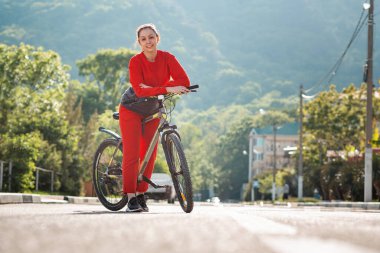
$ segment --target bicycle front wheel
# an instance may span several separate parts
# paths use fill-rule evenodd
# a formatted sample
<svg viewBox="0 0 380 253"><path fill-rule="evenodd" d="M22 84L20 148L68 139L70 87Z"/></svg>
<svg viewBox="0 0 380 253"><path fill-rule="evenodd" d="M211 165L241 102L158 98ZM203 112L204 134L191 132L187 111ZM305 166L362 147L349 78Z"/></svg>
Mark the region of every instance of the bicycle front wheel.
<svg viewBox="0 0 380 253"><path fill-rule="evenodd" d="M127 203L127 196L123 194L122 167L121 168L122 161L122 148L117 139L105 139L99 146L95 154L93 166L93 182L96 193L100 202L108 209L112 211L117 211L123 208Z"/></svg>
<svg viewBox="0 0 380 253"><path fill-rule="evenodd" d="M190 213L192 211L194 203L193 202L192 184L191 180L190 173L187 162L180 140L176 134L170 133L166 138L166 145L168 157L168 163L172 178L175 190L180 204L182 208L186 213Z"/></svg>

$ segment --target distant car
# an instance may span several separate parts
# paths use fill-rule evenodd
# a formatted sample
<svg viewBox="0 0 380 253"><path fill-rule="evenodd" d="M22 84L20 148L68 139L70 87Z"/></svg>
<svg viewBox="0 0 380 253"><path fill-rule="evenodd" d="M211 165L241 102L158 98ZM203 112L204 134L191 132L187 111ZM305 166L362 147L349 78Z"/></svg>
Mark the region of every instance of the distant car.
<svg viewBox="0 0 380 253"><path fill-rule="evenodd" d="M175 190L174 187L171 176L167 174L163 173L153 173L151 179L152 182L158 185L167 185L170 187L163 188L159 188L155 189L153 186L149 185L148 191L146 193L149 199L160 200L167 200L169 204L170 203L174 203L176 196Z"/></svg>
<svg viewBox="0 0 380 253"><path fill-rule="evenodd" d="M211 199L207 199L207 202L210 202L215 204L219 204L221 202L219 197L212 197Z"/></svg>

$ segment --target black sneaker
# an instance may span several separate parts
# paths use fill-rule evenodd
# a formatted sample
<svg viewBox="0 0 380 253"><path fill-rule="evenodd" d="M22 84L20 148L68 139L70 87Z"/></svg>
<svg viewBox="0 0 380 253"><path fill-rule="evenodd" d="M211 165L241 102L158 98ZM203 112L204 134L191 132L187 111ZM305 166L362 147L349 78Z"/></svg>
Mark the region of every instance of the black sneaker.
<svg viewBox="0 0 380 253"><path fill-rule="evenodd" d="M137 197L136 197L139 204L142 208L144 212L148 212L149 210L148 205L147 207L146 200L144 194L139 194L141 195L137 195Z"/></svg>
<svg viewBox="0 0 380 253"><path fill-rule="evenodd" d="M126 212L139 212L143 211L143 209L138 202L137 197L132 197L128 202Z"/></svg>

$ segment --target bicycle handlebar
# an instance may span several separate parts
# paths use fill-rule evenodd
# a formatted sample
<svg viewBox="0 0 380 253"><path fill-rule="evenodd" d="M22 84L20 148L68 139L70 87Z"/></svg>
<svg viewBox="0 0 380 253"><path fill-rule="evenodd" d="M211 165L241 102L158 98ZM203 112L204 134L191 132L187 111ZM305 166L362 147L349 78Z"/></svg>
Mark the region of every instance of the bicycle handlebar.
<svg viewBox="0 0 380 253"><path fill-rule="evenodd" d="M158 99L162 101L163 100L166 98L168 98L174 95L175 94L169 94L167 95L160 95L159 94ZM199 85L192 85L187 88L192 92L198 92L195 90L199 88ZM119 112L114 112L113 114L113 118L116 120L119 120ZM101 131L103 130L98 129ZM161 96L161 98L159 97Z"/></svg>
<svg viewBox="0 0 380 253"><path fill-rule="evenodd" d="M188 89L192 92L196 92L196 89L200 88L199 87L199 85L191 85L193 86L189 86Z"/></svg>
<svg viewBox="0 0 380 253"><path fill-rule="evenodd" d="M164 100L170 98L175 95L177 95L173 93L169 93L165 95L160 95L158 96L159 100ZM186 88L189 90L191 91L189 92L197 92L196 88L197 90L199 87L199 85L195 84L197 85L192 85ZM164 96L162 97L160 99L160 96Z"/></svg>

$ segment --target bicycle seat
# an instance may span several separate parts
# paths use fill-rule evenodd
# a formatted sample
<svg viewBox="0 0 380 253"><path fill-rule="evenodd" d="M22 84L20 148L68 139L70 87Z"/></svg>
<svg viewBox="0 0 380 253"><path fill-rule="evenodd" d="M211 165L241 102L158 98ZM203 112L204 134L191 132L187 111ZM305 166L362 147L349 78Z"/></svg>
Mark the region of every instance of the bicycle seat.
<svg viewBox="0 0 380 253"><path fill-rule="evenodd" d="M113 114L113 118L116 120L120 119L119 118L119 112L114 112Z"/></svg>

